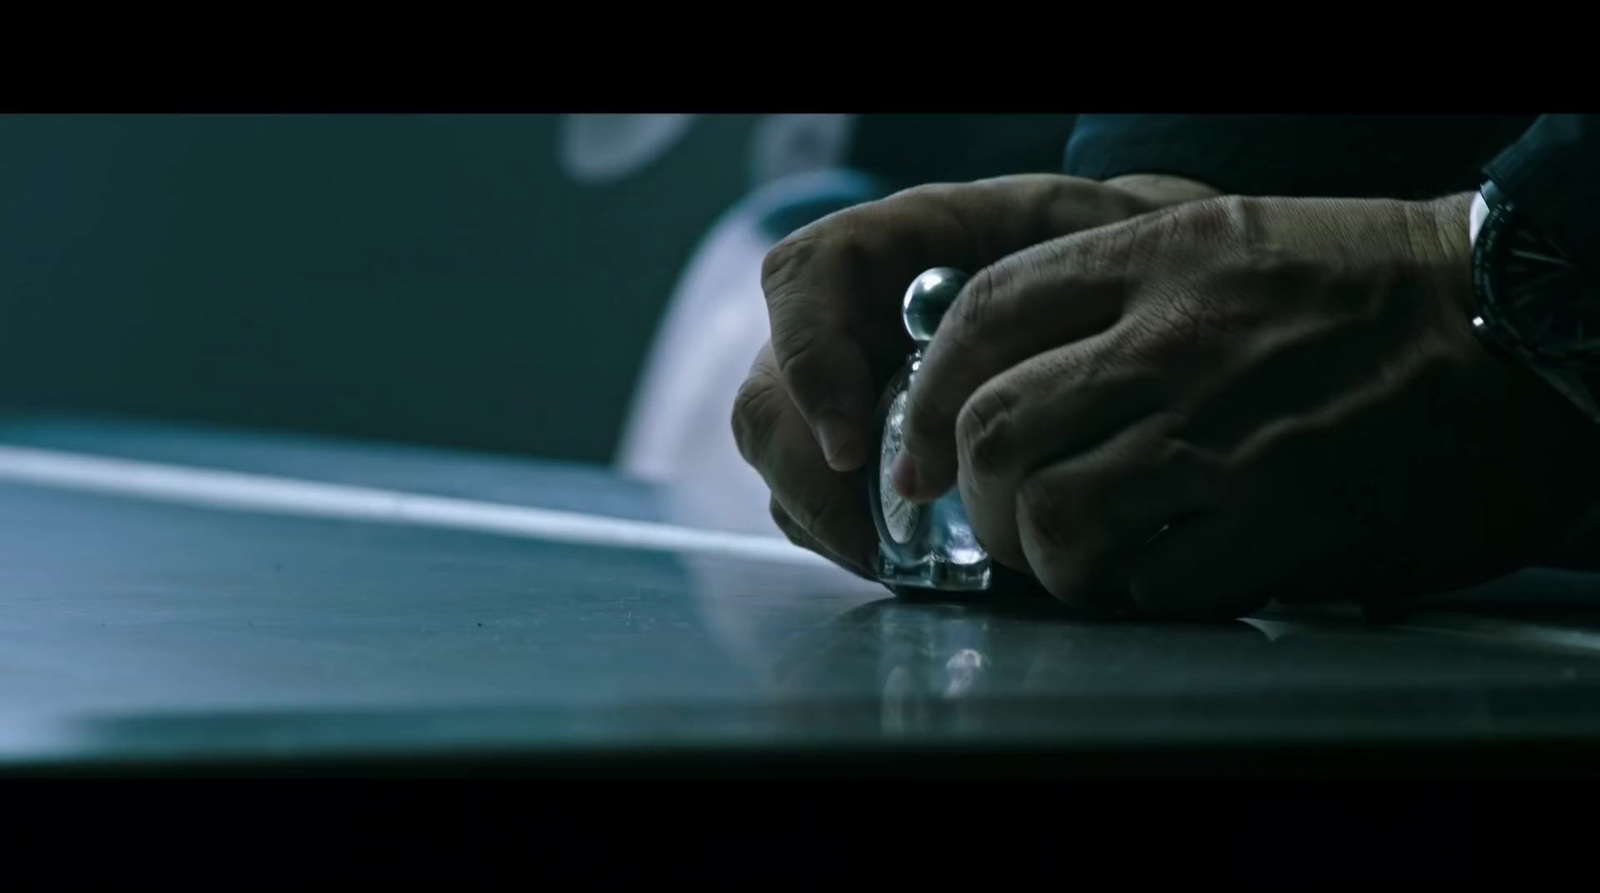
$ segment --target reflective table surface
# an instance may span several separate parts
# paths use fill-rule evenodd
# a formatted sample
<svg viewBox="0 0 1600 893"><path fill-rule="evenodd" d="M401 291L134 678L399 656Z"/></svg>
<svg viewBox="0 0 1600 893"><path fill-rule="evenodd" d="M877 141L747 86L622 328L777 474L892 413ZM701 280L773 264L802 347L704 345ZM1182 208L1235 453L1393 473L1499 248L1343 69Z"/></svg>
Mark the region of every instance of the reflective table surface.
<svg viewBox="0 0 1600 893"><path fill-rule="evenodd" d="M12 772L116 766L382 760L639 761L689 754L715 759L988 754L1242 754L1251 749L1497 748L1532 743L1584 755L1600 738L1600 622L1600 579L1538 570L1428 603L1393 622L1373 623L1350 611L1273 614L1208 627L1077 623L1042 601L902 601L777 543L682 528L661 491L594 468L143 423L0 417L0 767ZM405 493L444 501L403 503Z"/></svg>

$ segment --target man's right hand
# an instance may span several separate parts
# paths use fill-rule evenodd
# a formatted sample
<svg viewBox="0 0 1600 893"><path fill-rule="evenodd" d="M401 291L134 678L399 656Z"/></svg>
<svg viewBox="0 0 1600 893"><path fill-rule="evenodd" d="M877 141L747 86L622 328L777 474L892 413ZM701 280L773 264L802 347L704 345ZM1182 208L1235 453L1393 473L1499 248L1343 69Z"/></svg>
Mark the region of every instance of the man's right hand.
<svg viewBox="0 0 1600 893"><path fill-rule="evenodd" d="M1061 175L1023 175L967 183L922 186L830 215L792 234L767 255L761 275L771 323L771 342L760 352L737 398L731 420L740 452L771 488L773 519L790 540L868 578L877 539L867 506L863 466L872 452L872 417L883 387L904 362L911 346L900 322L900 303L908 283L927 268L947 265L975 274L1003 258L1038 243L1214 193L1202 185L1176 178L1137 176L1105 184Z"/></svg>

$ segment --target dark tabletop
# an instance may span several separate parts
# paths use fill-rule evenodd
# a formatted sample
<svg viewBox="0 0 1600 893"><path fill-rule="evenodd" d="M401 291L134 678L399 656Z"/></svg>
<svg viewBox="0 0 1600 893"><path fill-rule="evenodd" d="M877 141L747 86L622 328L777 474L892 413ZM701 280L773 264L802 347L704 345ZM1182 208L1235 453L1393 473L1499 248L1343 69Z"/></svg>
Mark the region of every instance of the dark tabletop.
<svg viewBox="0 0 1600 893"><path fill-rule="evenodd" d="M1522 745L1582 756L1600 737L1600 610L1600 580L1539 570L1431 603L1390 623L1372 623L1349 611L1273 615L1206 627L1075 623L1044 602L906 602L770 543L710 535L682 550L650 537L676 529L662 492L590 467L126 422L7 418L0 428L0 761L9 771L363 760L550 762L791 759L1012 756L1034 760L1206 754L1223 761L1249 753L1485 753ZM153 470L198 469L249 474L258 486L302 482L449 498L456 505L526 507L645 523L616 534L640 545L459 527L430 516L373 520L297 508L227 505L124 485ZM97 469L101 458L148 463Z"/></svg>

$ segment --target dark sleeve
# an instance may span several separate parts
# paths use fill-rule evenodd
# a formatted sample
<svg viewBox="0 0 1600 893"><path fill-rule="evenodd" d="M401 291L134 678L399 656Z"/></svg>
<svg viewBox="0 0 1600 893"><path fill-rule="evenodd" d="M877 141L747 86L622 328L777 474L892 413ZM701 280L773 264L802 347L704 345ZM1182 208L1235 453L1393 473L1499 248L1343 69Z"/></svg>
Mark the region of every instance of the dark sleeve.
<svg viewBox="0 0 1600 893"><path fill-rule="evenodd" d="M1487 164L1483 172L1527 215L1539 232L1589 274L1591 279L1600 282L1600 115L1546 115L1539 118L1524 134Z"/></svg>
<svg viewBox="0 0 1600 893"><path fill-rule="evenodd" d="M1177 175L1200 181L1224 192L1253 195L1425 198L1476 188L1483 164L1533 122L1533 116L1447 115L1094 115L1079 115L1066 155L1067 173L1097 180L1138 173Z"/></svg>

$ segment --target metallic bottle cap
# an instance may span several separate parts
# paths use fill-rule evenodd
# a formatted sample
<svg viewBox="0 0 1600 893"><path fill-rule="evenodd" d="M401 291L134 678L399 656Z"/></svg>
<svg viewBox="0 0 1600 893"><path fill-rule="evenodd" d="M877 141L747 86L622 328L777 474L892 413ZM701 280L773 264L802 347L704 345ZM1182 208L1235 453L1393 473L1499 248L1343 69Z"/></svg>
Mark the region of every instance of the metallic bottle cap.
<svg viewBox="0 0 1600 893"><path fill-rule="evenodd" d="M932 340L943 317L970 277L961 271L950 268L934 268L921 273L911 284L905 294L903 302L903 320L908 333L918 344L924 344Z"/></svg>

